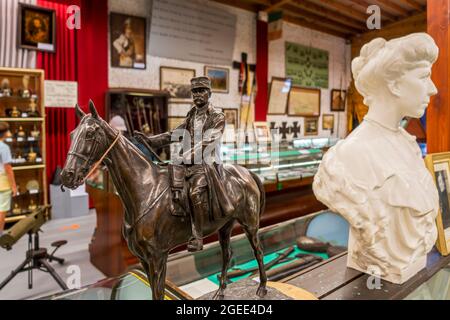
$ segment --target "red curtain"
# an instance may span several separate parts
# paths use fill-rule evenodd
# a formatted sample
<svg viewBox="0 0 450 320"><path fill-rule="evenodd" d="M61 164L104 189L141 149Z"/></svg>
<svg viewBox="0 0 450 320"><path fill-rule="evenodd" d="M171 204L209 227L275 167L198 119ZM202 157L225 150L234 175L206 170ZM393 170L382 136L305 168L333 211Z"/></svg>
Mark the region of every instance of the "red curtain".
<svg viewBox="0 0 450 320"><path fill-rule="evenodd" d="M53 9L56 11L56 53L50 53L39 52L37 55L37 68L45 70L45 80L54 80L77 81L76 44L77 31L66 28L66 11L68 6L72 4L80 5L80 0L72 0L68 1L64 0L56 1L38 0L37 5ZM48 181L51 181L52 177L57 166L63 166L70 144L70 138L68 133L75 128L75 114L73 108L46 108L45 112L46 118L46 151L47 173Z"/></svg>
<svg viewBox="0 0 450 320"><path fill-rule="evenodd" d="M255 121L266 121L267 112L268 104L268 23L264 21L258 19L257 24L257 59L256 66L257 94L255 100Z"/></svg>
<svg viewBox="0 0 450 320"><path fill-rule="evenodd" d="M99 111L102 115L104 111L104 94L108 87L107 62L107 21L108 17L107 0L38 0L36 4L56 10L56 53L39 52L37 56L37 68L45 69L45 80L78 81L78 92L81 105L86 107L89 98L93 98L99 107ZM50 182L57 166L63 166L70 146L70 132L76 127L76 120L74 108L46 108L46 120L47 142L46 151L47 175ZM68 17L67 8L72 5L80 6L82 22L80 30L71 30L65 25Z"/></svg>
<svg viewBox="0 0 450 320"><path fill-rule="evenodd" d="M105 111L105 93L108 88L108 0L82 0L82 27L80 31L78 46L78 61L79 103L83 108L87 107L89 99L93 100L98 112L100 116L104 117Z"/></svg>

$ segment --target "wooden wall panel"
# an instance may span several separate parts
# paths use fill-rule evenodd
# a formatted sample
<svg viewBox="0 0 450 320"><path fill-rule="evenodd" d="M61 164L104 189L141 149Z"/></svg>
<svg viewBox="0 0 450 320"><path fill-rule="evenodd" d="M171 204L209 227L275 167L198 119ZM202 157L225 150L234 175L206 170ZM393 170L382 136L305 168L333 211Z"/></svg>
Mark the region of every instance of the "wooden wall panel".
<svg viewBox="0 0 450 320"><path fill-rule="evenodd" d="M428 2L427 12L428 18L428 32L435 40L440 50L438 61L433 65L432 78L438 90L438 94L432 98L429 106L427 110L427 148L429 153L443 152L450 151L450 112L449 89L449 60L450 56L449 51L450 39L449 24L450 0L434 0Z"/></svg>

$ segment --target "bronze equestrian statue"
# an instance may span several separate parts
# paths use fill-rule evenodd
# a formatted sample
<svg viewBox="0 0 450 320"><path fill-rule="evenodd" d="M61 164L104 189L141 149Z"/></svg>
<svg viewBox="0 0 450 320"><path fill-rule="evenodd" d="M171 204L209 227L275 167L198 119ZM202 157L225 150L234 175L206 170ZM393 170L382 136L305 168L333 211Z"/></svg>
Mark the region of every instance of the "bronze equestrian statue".
<svg viewBox="0 0 450 320"><path fill-rule="evenodd" d="M241 166L228 164L222 165L214 162L210 164L202 160L200 167L186 166L189 188L179 189L172 182L170 166L152 162L132 143L105 121L99 117L92 101L89 102L90 114L86 114L76 105L76 114L81 120L74 132L71 145L61 177L64 186L73 189L81 185L100 163L106 164L125 209L123 234L131 251L140 261L147 274L152 289L153 299L164 299L166 264L169 251L192 240L193 249L201 248L201 243L197 237L206 236L218 231L222 254L223 262L219 288L213 297L217 299L223 298L227 282L227 272L231 258L230 238L233 225L237 221L243 228L253 249L259 267L260 283L256 293L260 298L267 294L266 284L267 279L263 263L263 254L257 233L259 228L260 216L265 208L265 194L263 186L257 176ZM206 116L201 117L204 124L215 123L209 131L209 141L219 141L218 133L223 131L223 114L207 105ZM205 207L193 213L194 223L191 224L190 214L179 215L179 211L186 189L195 190L199 194L189 197L191 205L200 204ZM206 96L198 90L194 90L194 101L198 99L194 110ZM222 186L211 194L211 183L215 179L221 180ZM192 109L190 115L184 125L189 129L196 117L192 120ZM200 217L201 224L195 220L200 212L210 218ZM205 179L208 186L207 197L204 189ZM189 157L189 153L183 152L183 158ZM230 203L219 203L226 198ZM178 208L178 214L174 214L173 208ZM210 171L215 172L215 177L210 176ZM156 146L154 140L149 142ZM194 235L192 225L196 228ZM197 86L193 80L193 88ZM172 204L178 202L178 207ZM204 198L209 200L207 205Z"/></svg>

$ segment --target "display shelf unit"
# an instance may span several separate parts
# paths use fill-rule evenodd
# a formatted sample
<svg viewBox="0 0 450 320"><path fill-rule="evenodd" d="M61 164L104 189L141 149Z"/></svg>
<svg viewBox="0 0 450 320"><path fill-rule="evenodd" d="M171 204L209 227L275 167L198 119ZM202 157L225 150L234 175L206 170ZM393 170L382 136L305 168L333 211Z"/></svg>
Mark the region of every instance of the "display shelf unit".
<svg viewBox="0 0 450 320"><path fill-rule="evenodd" d="M45 136L44 75L44 70L5 68L0 68L0 121L9 123L11 136L4 142L10 146L13 159L12 165L19 193L12 200L11 209L6 218L6 224L12 224L24 218L36 208L48 205L48 188L46 174Z"/></svg>

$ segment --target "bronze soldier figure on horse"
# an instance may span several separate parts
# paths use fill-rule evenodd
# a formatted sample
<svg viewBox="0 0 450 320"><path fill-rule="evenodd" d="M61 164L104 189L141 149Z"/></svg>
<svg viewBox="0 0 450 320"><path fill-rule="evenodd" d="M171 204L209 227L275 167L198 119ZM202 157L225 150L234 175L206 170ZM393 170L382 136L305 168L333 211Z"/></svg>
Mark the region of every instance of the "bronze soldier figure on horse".
<svg viewBox="0 0 450 320"><path fill-rule="evenodd" d="M211 94L211 83L208 77L199 77L191 79L191 88L194 106L188 113L184 122L173 131L149 137L139 132L134 134L146 142L150 147L155 149L167 146L182 137L182 154L177 161L178 165L174 165L169 169L174 179L172 186L176 194L178 190L181 198L182 183L186 178L189 185L188 190L190 205L188 209L191 213L192 231L192 237L188 244L188 250L193 251L201 250L203 246L203 221L210 212L209 218L213 221L215 216L226 216L235 210L233 204L224 187L218 171L220 162L220 141L225 125L225 118L221 110L214 108L209 101ZM181 181L178 187L176 181Z"/></svg>
<svg viewBox="0 0 450 320"><path fill-rule="evenodd" d="M164 299L164 295L167 258L171 250L190 241L192 249L201 249L203 236L218 232L223 261L219 288L214 298L222 298L227 284L227 274L232 254L230 243L231 232L235 222L239 223L245 232L253 249L259 267L260 283L256 294L262 298L267 292L266 286L267 280L263 262L263 254L258 236L259 222L265 206L265 194L263 185L256 175L241 166L221 163L214 156L201 158L200 162L196 163L196 150L201 150L203 155L216 152L224 124L223 114L208 104L210 93L208 79L193 79L192 84L195 107L190 111L185 122L181 127L184 133L194 131L194 144L189 140L190 145L182 154L186 161L176 162L170 166L150 161L137 147L100 117L92 101L89 104L90 114L85 113L76 105L76 114L81 120L74 132L71 145L61 177L64 186L73 189L84 183L86 179L100 163L106 165L125 209L123 228L123 235L131 251L140 261L148 277L151 286L153 299ZM187 208L182 203L188 191L192 192L190 198L193 220L180 217L180 208ZM166 143L171 134L168 133L145 140L155 147ZM196 143L195 130L202 132L201 142ZM189 163L186 159L194 157L194 162ZM185 179L189 182L189 191L185 185ZM182 138L188 140L187 135L183 134ZM172 138L177 137L175 130ZM185 174L180 176L180 171Z"/></svg>

